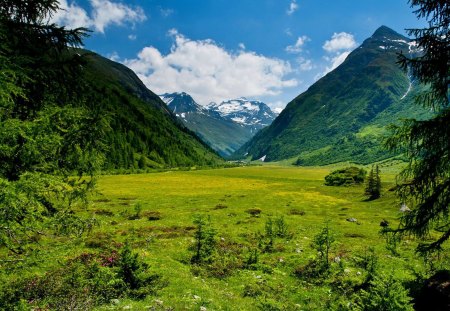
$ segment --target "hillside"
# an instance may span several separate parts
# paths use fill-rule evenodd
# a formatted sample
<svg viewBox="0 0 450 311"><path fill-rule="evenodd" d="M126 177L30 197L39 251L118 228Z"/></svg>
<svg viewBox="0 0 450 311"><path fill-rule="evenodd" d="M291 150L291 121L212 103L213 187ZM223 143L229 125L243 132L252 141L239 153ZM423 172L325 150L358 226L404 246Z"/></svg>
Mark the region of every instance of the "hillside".
<svg viewBox="0 0 450 311"><path fill-rule="evenodd" d="M250 101L244 98L225 101L219 104L212 103L206 106L202 106L196 103L194 99L188 94L184 92L165 94L160 95L161 99L166 103L169 109L185 126L191 130L207 144L222 156L227 157L231 155L250 139L262 128L271 124L276 116L267 105L259 101Z"/></svg>
<svg viewBox="0 0 450 311"><path fill-rule="evenodd" d="M386 125L397 122L399 118L422 117L425 112L411 104L415 93L418 88L400 68L396 62L398 53L416 53L414 43L407 38L386 27L382 26L358 48L354 50L340 66L319 80L306 91L291 101L270 126L262 130L236 153L237 157L251 156L253 160L266 156L266 161L275 161L299 156L297 164L304 165L320 165L343 161L352 161L362 163L368 163L393 156L382 147L381 137L386 133Z"/></svg>
<svg viewBox="0 0 450 311"><path fill-rule="evenodd" d="M183 124L192 131L207 144L221 155L225 157L230 155L239 148L253 136L250 130L235 122L222 118L220 114L198 104L194 100L189 94L183 93L162 94L161 97L171 112L176 115Z"/></svg>
<svg viewBox="0 0 450 311"><path fill-rule="evenodd" d="M103 111L110 121L111 130L106 135L106 143L109 149L106 164L106 169L123 168L170 167L200 165L214 165L223 161L220 157L175 118L158 96L146 88L136 75L126 67L90 52L79 50L86 61L85 78L90 90L92 102Z"/></svg>

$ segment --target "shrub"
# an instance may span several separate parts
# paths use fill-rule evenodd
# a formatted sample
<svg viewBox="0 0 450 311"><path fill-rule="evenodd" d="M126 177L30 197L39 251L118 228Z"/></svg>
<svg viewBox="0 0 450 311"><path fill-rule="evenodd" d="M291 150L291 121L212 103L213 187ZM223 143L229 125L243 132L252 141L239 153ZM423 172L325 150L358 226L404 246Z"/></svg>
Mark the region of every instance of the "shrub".
<svg viewBox="0 0 450 311"><path fill-rule="evenodd" d="M360 184L364 182L366 174L366 172L364 169L356 167L347 167L347 168L336 170L331 173L325 177L325 185L330 186L346 186L354 184Z"/></svg>
<svg viewBox="0 0 450 311"><path fill-rule="evenodd" d="M196 226L196 232L194 233L195 241L191 247L194 251L194 254L191 259L191 262L196 264L203 263L211 261L211 257L215 249L216 243L215 239L216 231L211 227L210 219L206 220L202 216L197 216L194 221L194 223Z"/></svg>
<svg viewBox="0 0 450 311"><path fill-rule="evenodd" d="M398 280L394 279L393 275L391 274L387 276L375 276L373 280L370 282L370 286L367 291L363 290L361 292L356 303L357 310L372 311L414 311L411 302L412 299L408 296L408 292Z"/></svg>

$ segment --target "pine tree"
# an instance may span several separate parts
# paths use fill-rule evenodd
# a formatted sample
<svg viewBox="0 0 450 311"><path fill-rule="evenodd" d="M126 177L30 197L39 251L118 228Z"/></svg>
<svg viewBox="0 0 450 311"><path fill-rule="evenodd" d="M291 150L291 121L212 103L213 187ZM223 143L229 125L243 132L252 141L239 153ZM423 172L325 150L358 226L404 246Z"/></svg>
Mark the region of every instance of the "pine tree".
<svg viewBox="0 0 450 311"><path fill-rule="evenodd" d="M382 188L381 184L381 180L379 167L380 166L376 165L375 170L375 185L374 194L376 198L379 198L381 195L381 188Z"/></svg>
<svg viewBox="0 0 450 311"><path fill-rule="evenodd" d="M367 185L365 190L365 194L369 196L369 200L373 200L378 199L381 195L381 182L379 166L377 164L374 171L374 167L372 166L367 182Z"/></svg>
<svg viewBox="0 0 450 311"><path fill-rule="evenodd" d="M26 245L35 234L41 234L51 227L54 233L67 234L75 223L80 228L87 228L88 224L74 216L70 208L74 202L84 202L88 192L94 185L94 175L103 161L103 145L101 140L107 127L106 122L98 108L99 103L94 104L88 100L88 93L82 79L83 59L68 46L81 46L83 37L87 32L83 29L70 30L48 23L49 18L58 8L58 0L36 1L0 0L0 80L7 79L0 87L0 244L15 252L23 252ZM76 174L80 178L72 178Z"/></svg>
<svg viewBox="0 0 450 311"><path fill-rule="evenodd" d="M389 232L399 236L412 234L423 240L429 236L430 231L438 232L440 237L431 242L422 242L417 249L422 253L439 250L450 237L449 209L450 203L450 111L449 98L450 68L450 2L446 0L410 0L410 4L418 18L424 18L428 23L428 27L421 29L413 29L407 30L422 51L420 56L412 58L405 55L399 55L399 62L405 71L409 69L415 79L429 88L416 97L416 103L430 108L434 113L432 117L426 120L406 120L402 126L393 127L393 135L386 143L393 150L402 150L409 159L409 163L399 176L398 194L403 202L409 202L408 206L413 207L411 212L404 215L398 228Z"/></svg>

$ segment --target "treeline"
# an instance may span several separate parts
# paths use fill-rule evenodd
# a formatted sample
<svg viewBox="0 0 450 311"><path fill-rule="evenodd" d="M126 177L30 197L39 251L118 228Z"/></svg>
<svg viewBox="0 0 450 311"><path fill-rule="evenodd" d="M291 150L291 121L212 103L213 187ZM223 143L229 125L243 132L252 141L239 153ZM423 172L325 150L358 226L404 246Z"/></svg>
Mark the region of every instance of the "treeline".
<svg viewBox="0 0 450 311"><path fill-rule="evenodd" d="M106 157L103 169L108 171L116 169L188 167L196 165L205 166L212 166L223 163L222 159L211 149L186 128L172 115L168 111L159 97L145 87L135 74L129 69L121 64L115 63L96 54L85 50L76 50L86 62L84 73L84 79L89 88L89 99L102 113L108 120L110 127L104 138L107 148Z"/></svg>

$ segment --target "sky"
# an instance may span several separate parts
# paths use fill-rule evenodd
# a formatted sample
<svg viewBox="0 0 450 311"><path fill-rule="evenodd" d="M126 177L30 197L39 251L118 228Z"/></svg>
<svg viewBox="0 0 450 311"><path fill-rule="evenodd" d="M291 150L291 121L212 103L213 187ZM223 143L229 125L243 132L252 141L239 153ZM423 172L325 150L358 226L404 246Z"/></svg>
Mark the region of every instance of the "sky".
<svg viewBox="0 0 450 311"><path fill-rule="evenodd" d="M148 88L157 94L187 91L200 105L241 97L265 102L274 110L279 111L316 81L343 62L350 52L357 47L379 27L385 25L406 36L405 28L419 28L425 25L424 21L416 18L407 0L140 0L59 0L61 9L52 18L52 22L72 28L87 27L92 31L85 41L85 48L125 65L134 70Z"/></svg>

